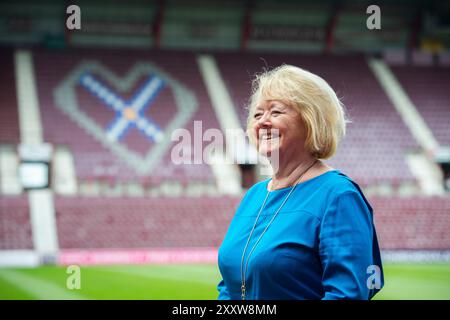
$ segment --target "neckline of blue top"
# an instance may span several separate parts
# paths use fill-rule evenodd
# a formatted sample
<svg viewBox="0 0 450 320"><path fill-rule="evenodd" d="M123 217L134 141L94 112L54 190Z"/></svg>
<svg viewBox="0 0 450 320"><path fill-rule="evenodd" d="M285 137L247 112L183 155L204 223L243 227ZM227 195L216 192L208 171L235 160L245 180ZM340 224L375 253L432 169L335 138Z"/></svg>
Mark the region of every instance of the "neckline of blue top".
<svg viewBox="0 0 450 320"><path fill-rule="evenodd" d="M332 172L339 173L339 170L335 169L334 169L323 173L317 176L307 180L306 181L297 183L297 187L301 186L299 185L304 185L308 183L316 180ZM268 190L268 186L272 178L270 178L266 180L265 187L266 191L270 192L268 193L273 193L283 191L290 190L293 186L286 187L278 189L272 190Z"/></svg>

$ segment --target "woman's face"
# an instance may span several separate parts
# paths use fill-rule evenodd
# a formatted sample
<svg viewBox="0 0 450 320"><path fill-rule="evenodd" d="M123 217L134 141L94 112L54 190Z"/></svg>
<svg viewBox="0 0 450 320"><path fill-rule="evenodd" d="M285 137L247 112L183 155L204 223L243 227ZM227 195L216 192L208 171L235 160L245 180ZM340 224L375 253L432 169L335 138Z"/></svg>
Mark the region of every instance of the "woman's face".
<svg viewBox="0 0 450 320"><path fill-rule="evenodd" d="M257 143L258 152L269 157L276 151L282 156L286 155L290 156L294 156L299 152L304 152L304 144L306 137L306 130L300 115L294 108L278 100L264 100L256 106L254 116L255 123L253 127Z"/></svg>

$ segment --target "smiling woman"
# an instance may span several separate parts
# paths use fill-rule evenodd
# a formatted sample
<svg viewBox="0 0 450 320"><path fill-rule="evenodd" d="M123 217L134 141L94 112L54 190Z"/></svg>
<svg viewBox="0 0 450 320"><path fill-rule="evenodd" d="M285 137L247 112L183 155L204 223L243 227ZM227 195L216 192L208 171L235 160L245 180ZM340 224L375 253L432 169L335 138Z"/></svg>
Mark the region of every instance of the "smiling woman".
<svg viewBox="0 0 450 320"><path fill-rule="evenodd" d="M383 274L377 238L373 222L372 209L357 184L344 174L322 162L334 154L340 140L344 136L346 123L344 109L332 88L319 76L294 66L284 65L259 75L254 81L246 131L260 153L267 156L271 162L273 170L272 178L258 183L248 190L236 212L219 250L219 266L223 279L218 283L219 299L371 299L383 284Z"/></svg>

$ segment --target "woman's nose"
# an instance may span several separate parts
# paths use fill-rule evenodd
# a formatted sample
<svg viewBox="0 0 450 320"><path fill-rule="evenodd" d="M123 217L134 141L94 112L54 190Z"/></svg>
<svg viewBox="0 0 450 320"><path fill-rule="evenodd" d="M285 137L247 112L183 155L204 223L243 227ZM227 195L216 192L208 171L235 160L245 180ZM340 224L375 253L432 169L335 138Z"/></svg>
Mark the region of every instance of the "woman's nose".
<svg viewBox="0 0 450 320"><path fill-rule="evenodd" d="M262 127L265 126L271 126L270 115L267 113L266 113L261 116L261 117L258 121L258 125Z"/></svg>

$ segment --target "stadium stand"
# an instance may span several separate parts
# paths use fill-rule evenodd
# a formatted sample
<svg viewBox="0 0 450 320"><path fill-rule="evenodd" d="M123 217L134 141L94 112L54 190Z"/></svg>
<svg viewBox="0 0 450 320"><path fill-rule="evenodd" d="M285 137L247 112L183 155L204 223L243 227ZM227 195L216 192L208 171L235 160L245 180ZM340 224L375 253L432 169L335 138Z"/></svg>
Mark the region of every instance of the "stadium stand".
<svg viewBox="0 0 450 320"><path fill-rule="evenodd" d="M113 92L117 90L124 100L131 99L131 93L142 87L149 74L143 74L135 79L136 83L126 90L118 88L116 83L110 83L113 78L105 79L111 72L124 79L135 71L136 64L145 61L151 64L180 83L193 97L183 95L177 96L175 90L179 90L179 83L175 89L168 83L151 103L151 107L144 108L144 117L151 119L164 130L175 116L186 118L180 127L185 128L193 134L193 119L202 121L203 130L219 127L196 65L195 55L190 52L167 52L159 51L147 52L137 51L131 52L100 50L95 51L79 49L66 52L35 51L35 64L45 140L55 144L68 146L74 155L77 175L80 180L93 180L97 179L127 181L139 181L147 184L153 180L192 181L213 182L212 172L206 164L184 165L175 165L170 159L170 148L152 153L155 149L155 142L135 127L129 128L118 141L112 142L107 139L106 130L115 120L115 112L106 106L106 103L90 92L79 83L74 85L78 109L73 112L64 108L67 101L56 102L55 91L58 86L64 86L70 73L87 61L99 63L106 69L101 73L92 72L96 78ZM123 161L131 151L138 158L157 156L154 168L149 171L140 171L140 161L136 166L133 160ZM187 108L183 105L177 107L181 100L194 99L195 113L187 114ZM94 122L85 119L78 121L77 117L81 112ZM112 154L112 150L116 150L119 143L127 148ZM167 129L166 141L170 144L171 132ZM104 130L100 135L95 135L93 131Z"/></svg>
<svg viewBox="0 0 450 320"><path fill-rule="evenodd" d="M424 119L432 131L439 143L443 145L450 146L450 132L449 128L450 118L450 93L447 86L450 82L450 68L431 66L392 66L391 68Z"/></svg>
<svg viewBox="0 0 450 320"><path fill-rule="evenodd" d="M59 242L62 249L132 248L173 247L218 247L222 240L240 198L219 196L199 199L195 198L181 197L172 198L162 197L153 199L145 198L128 199L120 198L88 197L64 198L60 197L56 199L56 214Z"/></svg>
<svg viewBox="0 0 450 320"><path fill-rule="evenodd" d="M417 197L413 199L408 198L388 197L383 198L377 197L371 197L370 201L374 209L374 216L379 238L381 248L384 250L397 250L401 249L416 250L447 250L450 246L450 199L447 197Z"/></svg>
<svg viewBox="0 0 450 320"><path fill-rule="evenodd" d="M33 249L33 243L32 239L30 218L28 200L25 196L13 196L3 197L0 197L0 250Z"/></svg>

